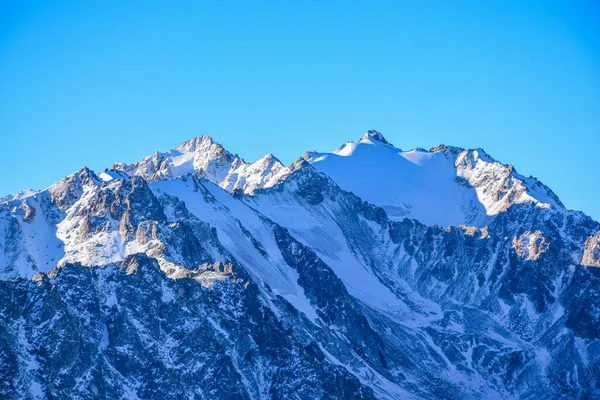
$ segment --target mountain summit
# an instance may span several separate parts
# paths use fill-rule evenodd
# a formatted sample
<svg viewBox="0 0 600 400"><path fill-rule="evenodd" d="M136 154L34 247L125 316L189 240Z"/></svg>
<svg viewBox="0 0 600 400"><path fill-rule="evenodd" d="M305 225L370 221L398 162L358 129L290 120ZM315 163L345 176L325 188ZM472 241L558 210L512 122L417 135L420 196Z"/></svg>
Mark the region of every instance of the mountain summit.
<svg viewBox="0 0 600 400"><path fill-rule="evenodd" d="M485 226L492 216L505 211L514 204L531 203L540 207L565 208L553 192L534 178L527 178L516 173L513 167L502 164L480 149L469 150L441 145L430 150L418 149L403 151L393 146L378 131L367 131L359 141L346 143L332 153L313 153L308 161L318 170L328 175L343 188L376 205L383 207L391 219L401 220L407 217L416 219L428 225L450 226L463 224Z"/></svg>
<svg viewBox="0 0 600 400"><path fill-rule="evenodd" d="M384 137L381 133L375 130L368 130L362 137L359 142L377 142L385 144L391 145Z"/></svg>
<svg viewBox="0 0 600 400"><path fill-rule="evenodd" d="M443 145L430 149L399 150L376 131L369 131L357 141L346 143L333 153L309 153L287 167L270 154L250 163L203 135L129 165L120 163L98 174L85 167L40 192L29 191L0 199L0 383L0 398L41 398L374 399L600 398L600 224L581 213L567 210L552 191L534 178L526 178L480 149L465 149Z"/></svg>
<svg viewBox="0 0 600 400"><path fill-rule="evenodd" d="M201 136L183 142L176 148L165 153L157 152L153 155L142 160L128 165L120 163L115 164L111 170L120 171L130 176L140 176L150 182L167 179L174 179L192 173L204 177L229 191L240 189L249 194L256 189L273 186L280 178L286 174L287 170L276 157L270 154L253 163L248 163L236 155L230 153L208 136Z"/></svg>

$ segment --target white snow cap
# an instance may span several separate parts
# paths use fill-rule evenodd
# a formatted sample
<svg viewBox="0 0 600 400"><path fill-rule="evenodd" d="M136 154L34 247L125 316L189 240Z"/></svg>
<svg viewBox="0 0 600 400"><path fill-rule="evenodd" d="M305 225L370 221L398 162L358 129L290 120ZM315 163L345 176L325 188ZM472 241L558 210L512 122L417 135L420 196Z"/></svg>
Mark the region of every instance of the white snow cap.
<svg viewBox="0 0 600 400"><path fill-rule="evenodd" d="M531 203L540 207L565 208L552 191L535 179L525 177L517 173L512 166L501 164L481 149L468 150L461 148L441 145L429 150L418 148L408 151L403 151L395 147L378 131L369 130L356 142L347 142L332 153L310 153L308 161L319 171L329 176L343 189L350 191L371 203L384 208L391 219L414 218L428 225L450 226L463 224L485 226L491 216L504 212L514 204Z"/></svg>

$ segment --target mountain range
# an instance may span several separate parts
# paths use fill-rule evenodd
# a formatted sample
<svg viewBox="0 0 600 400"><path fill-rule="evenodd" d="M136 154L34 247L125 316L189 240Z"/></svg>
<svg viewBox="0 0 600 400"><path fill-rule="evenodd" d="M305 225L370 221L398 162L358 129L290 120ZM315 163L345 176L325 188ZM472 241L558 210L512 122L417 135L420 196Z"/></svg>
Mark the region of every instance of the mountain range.
<svg viewBox="0 0 600 400"><path fill-rule="evenodd" d="M600 399L600 249L600 223L580 212L568 210L552 190L535 178L524 176L481 150L445 146L404 151L391 144L378 131L367 131L359 140L345 143L332 153L308 152L287 167L270 153L252 164L226 150L208 136L196 137L167 152L158 152L132 164L118 163L98 173L84 167L41 192L29 190L0 199L0 397L20 399L64 398L141 399L184 398L229 399L528 399L549 398Z"/></svg>

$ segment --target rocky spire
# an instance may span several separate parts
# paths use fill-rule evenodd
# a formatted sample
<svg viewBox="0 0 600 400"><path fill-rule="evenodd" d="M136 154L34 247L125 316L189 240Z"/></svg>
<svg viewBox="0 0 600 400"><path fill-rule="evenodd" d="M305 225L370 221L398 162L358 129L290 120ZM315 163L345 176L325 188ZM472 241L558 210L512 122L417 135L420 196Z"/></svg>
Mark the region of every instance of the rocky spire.
<svg viewBox="0 0 600 400"><path fill-rule="evenodd" d="M373 141L374 142L378 142L392 146L393 146L391 143L387 141L383 135L379 132L375 130L367 130L363 136L361 137L360 142L367 140Z"/></svg>

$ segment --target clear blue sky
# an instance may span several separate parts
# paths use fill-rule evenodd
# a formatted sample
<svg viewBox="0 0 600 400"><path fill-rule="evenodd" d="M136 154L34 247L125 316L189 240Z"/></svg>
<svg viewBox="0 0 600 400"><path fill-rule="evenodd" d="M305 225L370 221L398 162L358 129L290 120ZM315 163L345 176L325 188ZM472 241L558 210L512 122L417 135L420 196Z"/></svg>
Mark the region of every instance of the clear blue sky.
<svg viewBox="0 0 600 400"><path fill-rule="evenodd" d="M600 4L596 1L435 1L343 2L275 1L271 2L133 1L0 1L0 153L4 171L0 178L1 195L27 188L42 189L83 166L99 171L117 161L131 162L157 150L166 150L190 137L208 133L232 151L251 161L270 151L287 164L308 150L332 151L345 141L357 139L367 129L377 129L399 148L428 147L443 143L466 147L482 147L502 162L513 164L524 175L534 175L555 190L568 207L582 210L600 221Z"/></svg>

